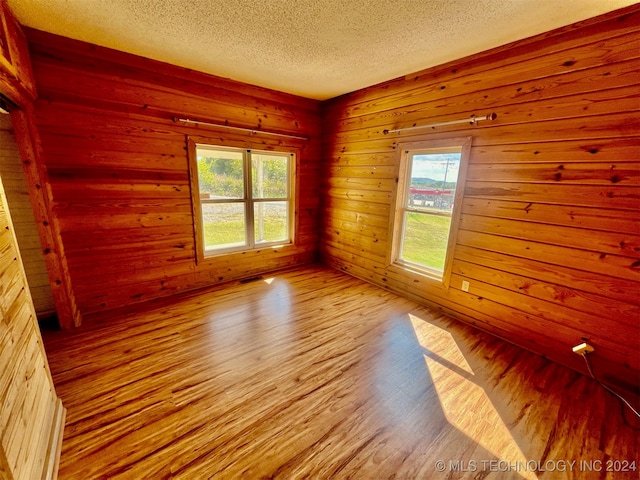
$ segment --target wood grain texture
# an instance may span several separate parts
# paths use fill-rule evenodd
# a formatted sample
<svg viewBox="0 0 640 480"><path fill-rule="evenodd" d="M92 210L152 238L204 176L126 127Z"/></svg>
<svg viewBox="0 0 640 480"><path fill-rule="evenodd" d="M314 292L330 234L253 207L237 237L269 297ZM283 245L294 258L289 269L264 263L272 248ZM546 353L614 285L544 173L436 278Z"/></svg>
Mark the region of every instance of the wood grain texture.
<svg viewBox="0 0 640 480"><path fill-rule="evenodd" d="M22 28L10 9L6 0L0 0L0 79L1 92L16 105L23 105L33 101L37 95L26 39Z"/></svg>
<svg viewBox="0 0 640 480"><path fill-rule="evenodd" d="M18 149L13 132L12 124L8 115L1 115L0 120L0 173L9 205L12 212L15 231L31 295L38 318L49 317L55 315L55 307L36 223L30 201L28 189Z"/></svg>
<svg viewBox="0 0 640 480"><path fill-rule="evenodd" d="M279 268L309 263L316 258L320 225L320 106L318 102L214 77L33 30L27 30L40 95L36 105L36 121L41 138L53 199L52 211L60 227L70 279L81 316ZM299 152L296 209L297 227L294 246L234 254L197 263L187 156L187 137L213 144L268 150L292 148ZM226 129L194 127L171 121L175 116L311 138L308 142L265 135L242 135Z"/></svg>
<svg viewBox="0 0 640 480"><path fill-rule="evenodd" d="M34 239L32 247L41 249L45 256L45 261L48 278L60 324L67 327L77 324L79 319L74 297L68 276L68 272L58 224L52 209L47 173L41 158L41 149L39 133L34 125L33 104L37 95L27 41L21 27L10 10L6 0L0 0L0 28L6 29L2 55L7 62L0 61L0 90L15 108L11 108L11 120L20 157L33 211L24 214L25 219L30 216L35 217L40 244ZM34 283L45 283L43 278L34 279ZM47 286L40 284L37 288L44 291ZM27 266L31 270L29 262Z"/></svg>
<svg viewBox="0 0 640 480"><path fill-rule="evenodd" d="M35 313L20 255L0 175L0 475L2 479L13 480L50 479L56 476L56 463L60 453L59 439L63 425L64 411L55 391L37 322Z"/></svg>
<svg viewBox="0 0 640 480"><path fill-rule="evenodd" d="M638 95L640 42L639 7L635 6L336 98L324 103L325 158L323 259L332 266L446 312L564 364L586 371L570 348L587 338L602 355L603 377L634 392L640 387L640 331L638 303L640 296L640 186L637 181L640 170L640 104ZM389 264L385 257L391 249L397 178L392 174L400 161L399 145L407 142L468 136L473 138L449 289L439 288L424 278ZM384 136L382 131L480 115L495 111L498 119L475 126L460 125ZM463 279L470 283L469 293L461 291Z"/></svg>
<svg viewBox="0 0 640 480"><path fill-rule="evenodd" d="M38 230L42 250L44 256L59 323L62 328L69 328L81 324L81 317L77 305L75 295L69 274L69 268L64 248L59 219L54 213L52 194L48 173L44 164L39 132L35 126L33 104L24 104L20 110L11 111L13 125L27 183L33 212Z"/></svg>
<svg viewBox="0 0 640 480"><path fill-rule="evenodd" d="M82 328L73 332L44 332L55 384L69 412L60 467L60 479L208 478L213 479L250 478L347 478L446 479L450 478L529 479L636 479L637 472L584 471L579 462L638 461L638 436L623 420L617 400L592 380L404 298L326 267L313 266L268 275L249 283L231 283L90 317ZM542 471L558 460L576 461L573 472ZM532 467L504 471L491 470L491 461ZM478 471L453 472L450 461L467 469L475 461ZM446 472L436 471L437 460L446 461Z"/></svg>

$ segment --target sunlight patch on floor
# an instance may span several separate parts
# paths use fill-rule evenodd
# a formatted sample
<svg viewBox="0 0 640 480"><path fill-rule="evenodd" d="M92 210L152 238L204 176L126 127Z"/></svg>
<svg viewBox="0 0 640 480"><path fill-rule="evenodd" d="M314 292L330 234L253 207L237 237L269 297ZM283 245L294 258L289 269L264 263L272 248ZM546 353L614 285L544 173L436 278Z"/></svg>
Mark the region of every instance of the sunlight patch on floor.
<svg viewBox="0 0 640 480"><path fill-rule="evenodd" d="M473 371L458 347L450 332L423 320L416 316L409 314L410 319L417 339L421 346L428 351L431 357L440 358L454 369L458 369L463 372L473 375Z"/></svg>
<svg viewBox="0 0 640 480"><path fill-rule="evenodd" d="M528 461L511 434L483 388L478 385L473 371L450 333L415 316L409 315L418 340L426 351L424 358L440 401L443 413L450 423L484 449L496 457L512 466L526 465ZM524 468L517 473L527 479L537 479L536 474ZM473 454L467 462L474 459L479 470L483 470L483 460L490 461Z"/></svg>

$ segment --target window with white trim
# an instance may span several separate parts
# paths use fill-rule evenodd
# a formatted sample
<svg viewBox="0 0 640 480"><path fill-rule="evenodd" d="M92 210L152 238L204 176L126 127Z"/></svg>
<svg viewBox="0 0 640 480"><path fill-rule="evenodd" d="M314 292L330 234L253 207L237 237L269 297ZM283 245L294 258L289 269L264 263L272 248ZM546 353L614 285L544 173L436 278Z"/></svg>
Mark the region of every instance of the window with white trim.
<svg viewBox="0 0 640 480"><path fill-rule="evenodd" d="M196 231L200 252L204 256L293 243L293 177L295 154L290 152L258 151L195 143L190 148L195 159L195 169L192 162L192 188L198 192L197 202L193 194L197 226Z"/></svg>
<svg viewBox="0 0 640 480"><path fill-rule="evenodd" d="M470 138L420 142L403 145L397 196L392 257L393 263L404 268L421 273L447 284L453 257L453 251L463 193L463 185L471 142Z"/></svg>

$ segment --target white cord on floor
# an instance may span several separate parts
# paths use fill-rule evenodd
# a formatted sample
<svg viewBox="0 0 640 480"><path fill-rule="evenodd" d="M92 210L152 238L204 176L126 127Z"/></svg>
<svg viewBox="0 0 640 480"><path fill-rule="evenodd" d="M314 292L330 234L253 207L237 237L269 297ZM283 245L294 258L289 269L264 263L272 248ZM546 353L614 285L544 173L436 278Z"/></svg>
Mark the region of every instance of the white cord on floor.
<svg viewBox="0 0 640 480"><path fill-rule="evenodd" d="M582 354L584 358L589 372L592 378L599 384L604 388L615 396L620 400L640 419L640 413L623 397L596 378L596 377L593 371L590 359L588 357L588 352L584 351Z"/></svg>

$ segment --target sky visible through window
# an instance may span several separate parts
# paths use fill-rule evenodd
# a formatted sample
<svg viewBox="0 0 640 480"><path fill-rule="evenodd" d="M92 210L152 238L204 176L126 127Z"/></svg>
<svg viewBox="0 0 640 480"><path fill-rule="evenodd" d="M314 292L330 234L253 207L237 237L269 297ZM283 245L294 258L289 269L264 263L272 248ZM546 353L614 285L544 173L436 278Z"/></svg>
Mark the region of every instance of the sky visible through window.
<svg viewBox="0 0 640 480"><path fill-rule="evenodd" d="M442 182L446 178L447 182L455 182L458 176L460 165L460 153L453 153L451 154L430 154L414 155L411 175L412 179L423 178L428 178Z"/></svg>

